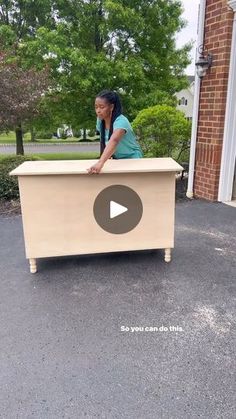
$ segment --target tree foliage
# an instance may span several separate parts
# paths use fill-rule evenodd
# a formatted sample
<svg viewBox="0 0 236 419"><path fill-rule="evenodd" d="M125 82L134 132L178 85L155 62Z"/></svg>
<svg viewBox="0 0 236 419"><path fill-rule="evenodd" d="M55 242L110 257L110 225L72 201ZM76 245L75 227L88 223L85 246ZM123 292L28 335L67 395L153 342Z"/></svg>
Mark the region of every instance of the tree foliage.
<svg viewBox="0 0 236 419"><path fill-rule="evenodd" d="M6 54L1 54L0 59L0 130L5 130L14 129L16 132L16 136L18 141L17 150L19 153L23 154L22 136L22 124L31 121L35 116L39 114L38 105L43 96L48 89L49 83L48 74L46 70L36 71L32 68L27 70L23 70L16 61L9 60Z"/></svg>
<svg viewBox="0 0 236 419"><path fill-rule="evenodd" d="M122 97L125 113L132 118L143 108L160 103L170 103L174 93L188 84L183 70L189 63L188 53L190 49L190 44L178 50L175 43L176 33L182 29L184 22L181 17L182 9L181 1L177 0L61 0L3 0L3 4L0 8L0 29L6 44L13 43L17 44L17 53L21 58L22 67L29 68L36 65L38 69L44 68L46 62L50 69L58 88L52 103L47 102L55 117L65 123L72 124L75 128L90 127L94 126L94 116L93 103L95 95L102 89L107 88L118 91Z"/></svg>
<svg viewBox="0 0 236 419"><path fill-rule="evenodd" d="M10 129L30 119L38 114L37 106L43 95L47 91L49 84L48 75L46 70L36 71L32 68L28 70L24 70L15 62L8 62L5 55L1 55L0 58L0 125L1 129Z"/></svg>

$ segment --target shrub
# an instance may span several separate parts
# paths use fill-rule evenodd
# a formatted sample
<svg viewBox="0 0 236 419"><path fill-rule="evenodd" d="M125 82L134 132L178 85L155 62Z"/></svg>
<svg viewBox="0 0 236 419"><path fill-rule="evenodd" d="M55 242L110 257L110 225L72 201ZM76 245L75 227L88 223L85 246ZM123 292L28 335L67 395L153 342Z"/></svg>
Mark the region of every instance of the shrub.
<svg viewBox="0 0 236 419"><path fill-rule="evenodd" d="M9 176L9 172L10 172L22 163L26 161L37 160L41 160L36 157L26 156L22 156L17 156L7 157L0 160L0 198L8 200L15 199L19 198L19 194L18 181L16 176Z"/></svg>
<svg viewBox="0 0 236 419"><path fill-rule="evenodd" d="M95 129L91 129L89 130L87 135L90 137L94 137L96 133L96 130Z"/></svg>
<svg viewBox="0 0 236 419"><path fill-rule="evenodd" d="M52 133L50 132L45 132L41 131L36 133L36 138L39 139L45 140L50 139L52 139Z"/></svg>
<svg viewBox="0 0 236 419"><path fill-rule="evenodd" d="M74 138L81 138L81 131L79 130L73 130L73 134Z"/></svg>
<svg viewBox="0 0 236 419"><path fill-rule="evenodd" d="M140 111L139 113L133 122L133 127L137 134L145 156L148 157L175 157L176 155L177 160L182 160L181 156L188 151L189 147L191 131L191 122L187 120L182 112L168 105L157 105Z"/></svg>

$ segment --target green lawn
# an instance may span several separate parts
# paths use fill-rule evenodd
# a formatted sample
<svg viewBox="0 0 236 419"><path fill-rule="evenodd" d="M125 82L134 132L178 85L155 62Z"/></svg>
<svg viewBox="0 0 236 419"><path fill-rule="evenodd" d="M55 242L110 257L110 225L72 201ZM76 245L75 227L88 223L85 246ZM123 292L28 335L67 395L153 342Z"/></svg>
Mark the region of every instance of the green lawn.
<svg viewBox="0 0 236 419"><path fill-rule="evenodd" d="M85 153L50 153L46 154L44 153L34 154L35 158L36 156L43 160L79 160L94 159L98 159L99 157L98 153L96 152L87 152Z"/></svg>
<svg viewBox="0 0 236 419"><path fill-rule="evenodd" d="M28 156L31 157L38 157L43 160L79 160L94 159L98 159L99 157L98 153L97 152L93 152L79 153L73 152L75 153L47 153L49 154L44 153L40 153ZM13 155L0 154L0 159L3 159L7 157L12 157Z"/></svg>
<svg viewBox="0 0 236 419"><path fill-rule="evenodd" d="M15 143L16 139L15 138L15 134L14 132L10 132L8 133L4 133L0 134L0 143ZM25 141L29 141L29 136L27 133L25 136Z"/></svg>
<svg viewBox="0 0 236 419"><path fill-rule="evenodd" d="M58 140L54 139L37 139L36 144L39 143L48 143L53 144L58 143L56 144L67 143L74 143L81 142L81 138L76 138L72 137L67 139L61 140L63 139ZM5 133L0 134L0 144L14 144L16 143L15 134L14 132L10 132L8 133L9 134ZM24 136L24 143L28 143L28 142L32 143L30 140L30 133L26 133ZM88 137L88 141L92 141L97 140L97 137Z"/></svg>

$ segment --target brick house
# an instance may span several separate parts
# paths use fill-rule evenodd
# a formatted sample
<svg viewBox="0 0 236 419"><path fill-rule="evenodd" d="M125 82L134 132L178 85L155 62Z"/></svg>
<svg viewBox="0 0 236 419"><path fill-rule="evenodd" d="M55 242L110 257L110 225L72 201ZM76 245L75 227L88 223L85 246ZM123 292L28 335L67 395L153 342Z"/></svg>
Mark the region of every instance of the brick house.
<svg viewBox="0 0 236 419"><path fill-rule="evenodd" d="M203 44L203 49L212 54L213 58L212 66L207 71L206 75L201 79L195 75L195 92L190 157L190 164L187 196L204 198L209 200L226 202L236 199L235 165L236 153L236 0L201 0L199 12L198 39L198 46Z"/></svg>

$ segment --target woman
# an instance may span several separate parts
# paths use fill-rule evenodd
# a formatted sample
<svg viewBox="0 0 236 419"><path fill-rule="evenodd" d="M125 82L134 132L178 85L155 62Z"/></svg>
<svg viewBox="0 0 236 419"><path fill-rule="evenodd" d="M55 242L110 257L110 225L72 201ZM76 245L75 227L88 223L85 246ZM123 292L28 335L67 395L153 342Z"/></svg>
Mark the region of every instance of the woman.
<svg viewBox="0 0 236 419"><path fill-rule="evenodd" d="M97 123L96 127L100 134L101 150L101 155L99 161L88 169L88 174L99 173L107 160L112 157L116 159L135 158L141 158L143 157L141 149L137 142L133 131L131 125L126 117L122 113L122 109L120 99L117 93L112 91L103 91L96 97L95 104L95 109L97 117Z"/></svg>

